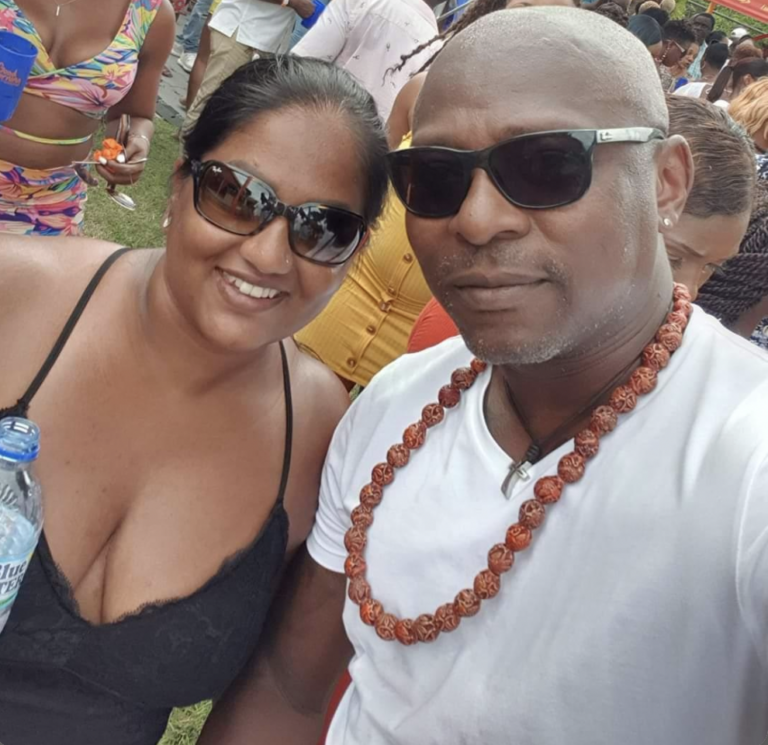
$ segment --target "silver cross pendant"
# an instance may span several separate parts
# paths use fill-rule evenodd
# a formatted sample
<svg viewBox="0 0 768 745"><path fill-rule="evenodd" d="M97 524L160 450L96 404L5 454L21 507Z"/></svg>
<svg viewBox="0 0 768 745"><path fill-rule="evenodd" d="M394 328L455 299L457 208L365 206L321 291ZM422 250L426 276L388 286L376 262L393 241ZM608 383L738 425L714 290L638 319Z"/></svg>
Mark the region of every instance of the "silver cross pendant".
<svg viewBox="0 0 768 745"><path fill-rule="evenodd" d="M519 463L512 461L510 465L508 473L502 484L501 490L506 499L510 499L515 486L518 481L526 482L530 480L530 475L528 471L530 465L526 460Z"/></svg>

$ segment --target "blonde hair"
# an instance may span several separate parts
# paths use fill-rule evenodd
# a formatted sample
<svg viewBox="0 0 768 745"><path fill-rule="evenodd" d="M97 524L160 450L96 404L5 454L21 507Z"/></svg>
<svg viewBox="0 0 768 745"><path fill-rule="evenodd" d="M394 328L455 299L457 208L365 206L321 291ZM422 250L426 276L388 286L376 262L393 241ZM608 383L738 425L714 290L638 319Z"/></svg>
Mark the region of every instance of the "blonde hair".
<svg viewBox="0 0 768 745"><path fill-rule="evenodd" d="M751 85L730 103L729 112L732 118L743 126L753 138L759 133L768 138L768 78L762 78Z"/></svg>
<svg viewBox="0 0 768 745"><path fill-rule="evenodd" d="M647 0L641 4L638 9L638 13L642 13L646 10L653 8L658 8L661 6L653 0Z"/></svg>
<svg viewBox="0 0 768 745"><path fill-rule="evenodd" d="M661 0L660 5L661 9L665 11L671 15L674 11L676 7L676 0Z"/></svg>

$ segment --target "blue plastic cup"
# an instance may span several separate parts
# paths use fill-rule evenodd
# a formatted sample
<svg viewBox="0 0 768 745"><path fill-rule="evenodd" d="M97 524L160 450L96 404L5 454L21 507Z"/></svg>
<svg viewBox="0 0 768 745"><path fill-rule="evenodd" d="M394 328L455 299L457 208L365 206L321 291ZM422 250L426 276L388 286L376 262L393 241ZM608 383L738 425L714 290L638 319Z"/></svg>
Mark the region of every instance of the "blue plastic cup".
<svg viewBox="0 0 768 745"><path fill-rule="evenodd" d="M314 0L315 9L314 13L309 17L302 21L301 25L307 29L311 29L316 23L326 8L326 5L320 0Z"/></svg>
<svg viewBox="0 0 768 745"><path fill-rule="evenodd" d="M5 122L13 116L37 55L37 48L26 39L7 31L0 31L0 122Z"/></svg>

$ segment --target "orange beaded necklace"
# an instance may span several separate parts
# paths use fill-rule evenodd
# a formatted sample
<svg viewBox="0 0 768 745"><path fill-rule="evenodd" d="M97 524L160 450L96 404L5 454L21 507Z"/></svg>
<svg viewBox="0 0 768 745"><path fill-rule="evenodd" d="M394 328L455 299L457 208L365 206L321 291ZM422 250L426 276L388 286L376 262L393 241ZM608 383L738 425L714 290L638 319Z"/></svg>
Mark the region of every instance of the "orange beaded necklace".
<svg viewBox="0 0 768 745"><path fill-rule="evenodd" d="M453 601L440 606L433 614L424 614L415 619L400 619L385 610L381 603L372 597L371 588L366 579L367 566L363 556L367 541L367 531L373 522L373 511L382 502L384 490L394 479L396 470L408 464L411 451L422 448L428 430L442 422L446 409L454 408L459 402L462 392L470 388L487 367L485 362L474 358L469 368L460 368L452 374L450 383L439 390L438 402L425 406L420 420L405 430L402 442L389 448L386 462L373 467L371 482L363 487L360 494L360 503L351 513L352 526L347 532L344 540L348 555L344 570L349 580L348 597L359 607L362 621L375 629L379 637L386 641L396 640L407 646L420 642L432 642L441 634L455 630L463 618L477 615L483 601L495 597L500 589L501 576L513 567L515 553L523 551L531 544L533 533L544 521L546 507L560 500L565 485L580 480L585 472L586 461L598 455L600 439L616 427L619 415L634 410L638 397L649 393L656 387L658 372L667 366L671 355L679 348L692 311L690 294L684 286L675 284L673 298L673 308L649 345L642 352L642 364L630 376L627 383L616 388L611 395L608 404L594 408L589 427L576 435L574 451L562 457L558 464L557 475L541 477L534 486L534 498L526 501L520 506L519 521L507 529L505 542L491 547L488 556L488 566L475 577L472 589L461 590Z"/></svg>

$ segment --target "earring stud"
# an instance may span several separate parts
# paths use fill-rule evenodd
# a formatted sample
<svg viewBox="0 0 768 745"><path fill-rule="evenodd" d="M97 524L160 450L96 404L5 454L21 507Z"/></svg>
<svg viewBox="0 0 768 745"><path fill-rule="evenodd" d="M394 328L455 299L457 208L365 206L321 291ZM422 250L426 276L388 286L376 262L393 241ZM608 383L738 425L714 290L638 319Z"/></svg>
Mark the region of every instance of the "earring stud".
<svg viewBox="0 0 768 745"><path fill-rule="evenodd" d="M664 218L663 221L664 226L668 228L672 226L672 220L669 218Z"/></svg>

